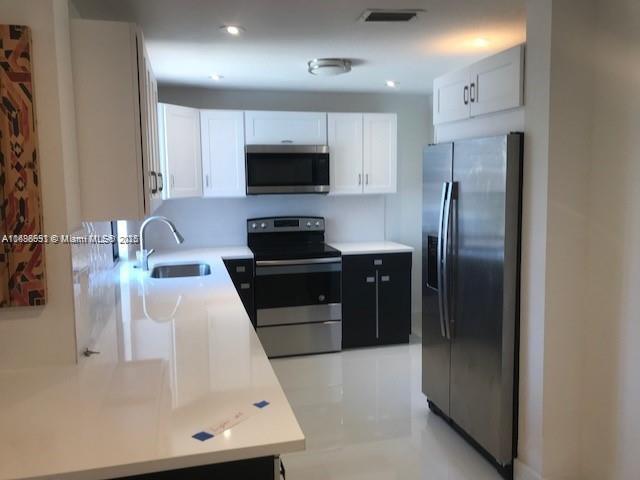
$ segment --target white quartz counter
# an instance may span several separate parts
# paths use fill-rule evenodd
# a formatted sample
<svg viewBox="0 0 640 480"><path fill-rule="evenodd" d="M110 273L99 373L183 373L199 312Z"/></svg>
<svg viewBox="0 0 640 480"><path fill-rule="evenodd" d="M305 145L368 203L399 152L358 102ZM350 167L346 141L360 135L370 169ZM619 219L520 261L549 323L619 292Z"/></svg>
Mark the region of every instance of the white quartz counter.
<svg viewBox="0 0 640 480"><path fill-rule="evenodd" d="M402 253L413 252L413 248L409 246L394 242L388 241L379 241L377 242L330 242L329 245L339 250L344 255L373 254L396 253Z"/></svg>
<svg viewBox="0 0 640 480"><path fill-rule="evenodd" d="M154 279L127 262L113 269L114 281L119 281L115 319L104 327L96 348L102 352L73 367L0 371L0 479L31 478L80 479L103 479L285 453L304 449L305 438L267 358L224 266L222 258L252 258L251 251L246 246L152 255L150 264L201 260L211 266L211 276L170 279ZM240 413L244 421L211 438L201 442L191 436L210 429ZM260 410L252 404L263 401L270 403Z"/></svg>

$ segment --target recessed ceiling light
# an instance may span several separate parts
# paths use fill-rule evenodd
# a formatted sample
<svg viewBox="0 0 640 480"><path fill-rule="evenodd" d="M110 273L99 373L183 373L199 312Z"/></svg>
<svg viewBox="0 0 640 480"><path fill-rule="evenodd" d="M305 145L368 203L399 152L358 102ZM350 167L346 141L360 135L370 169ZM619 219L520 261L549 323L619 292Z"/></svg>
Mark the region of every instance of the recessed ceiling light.
<svg viewBox="0 0 640 480"><path fill-rule="evenodd" d="M479 48L484 48L488 47L490 43L488 39L480 37L479 38L475 38L472 42L473 46Z"/></svg>
<svg viewBox="0 0 640 480"><path fill-rule="evenodd" d="M385 82L387 87L391 88L395 88L398 86L398 82L397 82L393 80L388 80Z"/></svg>
<svg viewBox="0 0 640 480"><path fill-rule="evenodd" d="M227 33L231 35L236 36L240 35L245 29L243 27L235 25L224 25L220 28L223 30Z"/></svg>
<svg viewBox="0 0 640 480"><path fill-rule="evenodd" d="M324 58L320 59L315 59L308 62L308 72L314 75L323 76L333 76L348 73L351 69L352 62L348 59L332 58Z"/></svg>
<svg viewBox="0 0 640 480"><path fill-rule="evenodd" d="M215 81L219 81L223 79L224 77L221 75L215 73L210 75L210 79L214 80Z"/></svg>

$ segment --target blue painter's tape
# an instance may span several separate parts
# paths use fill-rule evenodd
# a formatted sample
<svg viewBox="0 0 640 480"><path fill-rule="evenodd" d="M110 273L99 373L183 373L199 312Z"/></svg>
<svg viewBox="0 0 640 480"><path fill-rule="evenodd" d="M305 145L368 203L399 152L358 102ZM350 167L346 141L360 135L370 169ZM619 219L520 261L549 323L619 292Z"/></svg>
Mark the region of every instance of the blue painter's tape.
<svg viewBox="0 0 640 480"><path fill-rule="evenodd" d="M263 400L261 401L253 404L253 405L261 409L269 405L269 402L265 401L267 400Z"/></svg>
<svg viewBox="0 0 640 480"><path fill-rule="evenodd" d="M214 437L214 435L204 431L202 431L193 435L192 438L196 439L200 441L205 441L209 439Z"/></svg>

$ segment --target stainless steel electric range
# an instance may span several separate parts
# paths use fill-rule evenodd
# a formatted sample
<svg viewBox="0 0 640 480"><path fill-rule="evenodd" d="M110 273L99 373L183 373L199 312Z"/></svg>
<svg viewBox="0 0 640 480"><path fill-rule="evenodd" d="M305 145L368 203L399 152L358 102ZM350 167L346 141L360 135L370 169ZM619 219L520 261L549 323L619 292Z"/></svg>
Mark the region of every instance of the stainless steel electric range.
<svg viewBox="0 0 640 480"><path fill-rule="evenodd" d="M339 351L342 343L341 282L341 255L339 251L325 244L325 222L323 217L272 217L248 219L247 223L248 245L254 254L255 268L255 288L254 292L257 333L268 356L275 357Z"/></svg>

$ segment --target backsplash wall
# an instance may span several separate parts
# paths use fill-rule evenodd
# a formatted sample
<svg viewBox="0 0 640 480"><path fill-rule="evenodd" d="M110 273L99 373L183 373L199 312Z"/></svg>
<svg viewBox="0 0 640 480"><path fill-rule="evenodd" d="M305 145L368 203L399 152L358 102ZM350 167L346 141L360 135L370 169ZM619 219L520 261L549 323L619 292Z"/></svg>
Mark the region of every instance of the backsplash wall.
<svg viewBox="0 0 640 480"><path fill-rule="evenodd" d="M385 197L380 195L368 196L335 196L297 195L283 196L277 195L227 199L220 198L210 199L180 199L165 201L156 213L171 218L185 238L183 248L193 248L230 245L246 245L246 218L286 215L297 215L322 216L326 218L326 237L328 241L370 241L385 240ZM148 228L147 239L150 248L163 249L176 249L175 240L165 225L152 223Z"/></svg>
<svg viewBox="0 0 640 480"><path fill-rule="evenodd" d="M116 274L111 244L85 243L76 243L71 246L73 277L77 356L82 361L82 352L87 348L94 349L95 343L100 334L109 321L116 313L116 305L117 299L116 284L113 280ZM71 234L77 236L100 235L111 235L111 224L107 222L84 222L80 229Z"/></svg>

